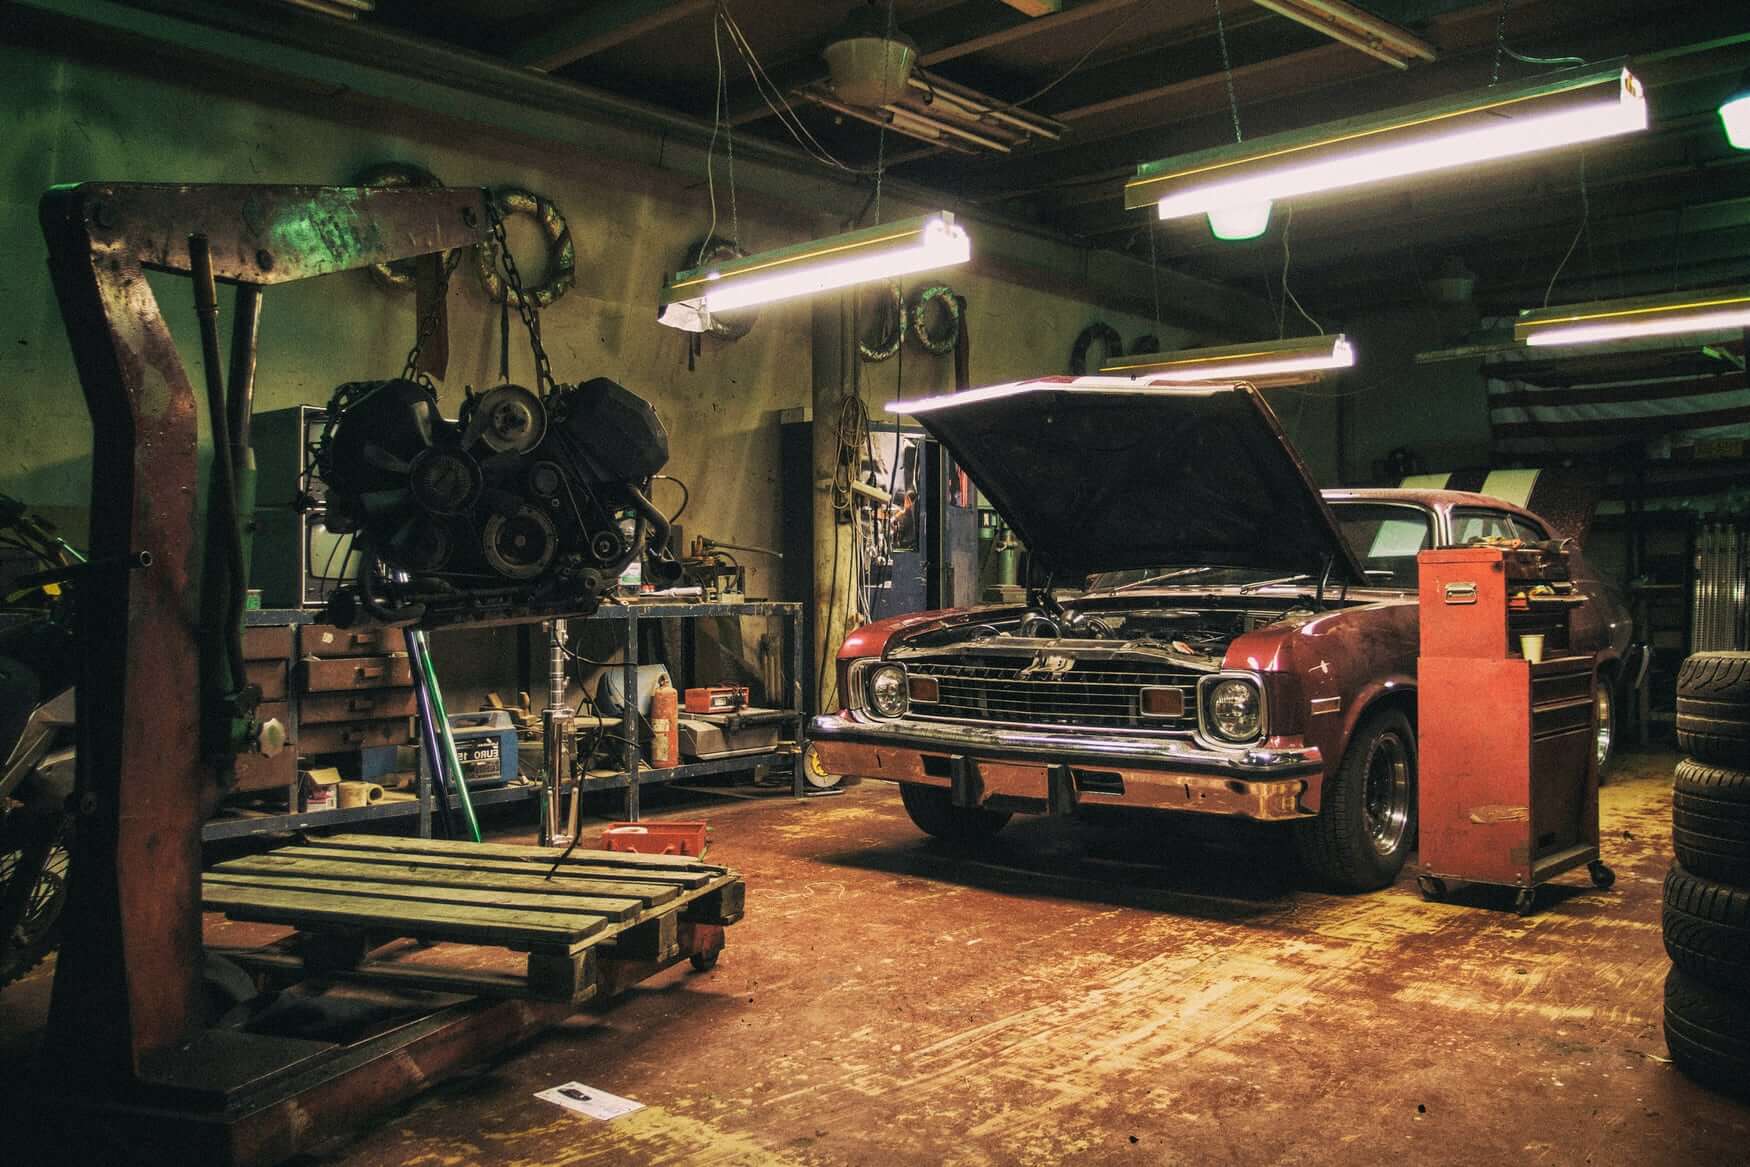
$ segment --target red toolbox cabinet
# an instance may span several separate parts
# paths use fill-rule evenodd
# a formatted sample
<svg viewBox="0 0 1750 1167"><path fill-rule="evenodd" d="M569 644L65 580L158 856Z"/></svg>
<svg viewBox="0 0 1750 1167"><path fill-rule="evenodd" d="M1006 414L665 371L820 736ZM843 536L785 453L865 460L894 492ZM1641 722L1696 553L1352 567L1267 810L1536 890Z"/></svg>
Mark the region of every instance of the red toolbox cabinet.
<svg viewBox="0 0 1750 1167"><path fill-rule="evenodd" d="M1529 913L1537 885L1586 864L1596 885L1609 886L1614 877L1599 859L1597 775L1594 739L1596 660L1568 651L1568 617L1581 600L1568 582L1566 554L1547 550L1477 547L1423 552L1419 558L1421 655L1418 664L1420 887L1429 899L1443 896L1447 879L1519 888L1518 910ZM1521 635L1543 635L1545 658L1533 664L1520 653Z"/></svg>

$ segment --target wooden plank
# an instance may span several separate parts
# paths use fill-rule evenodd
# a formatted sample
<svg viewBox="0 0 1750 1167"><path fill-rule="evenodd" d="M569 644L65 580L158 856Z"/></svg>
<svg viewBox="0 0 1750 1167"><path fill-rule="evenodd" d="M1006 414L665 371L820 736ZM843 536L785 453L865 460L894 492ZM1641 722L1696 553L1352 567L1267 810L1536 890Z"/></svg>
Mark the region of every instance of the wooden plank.
<svg viewBox="0 0 1750 1167"><path fill-rule="evenodd" d="M467 860L459 857L417 856L313 846L283 849L279 854L294 854L308 859L333 860L376 864L408 871L427 872L434 880L451 871L479 871L507 875L545 875L555 867L552 859L544 866L506 860ZM571 877L676 888L700 887L723 876L709 872L667 872L567 863L557 867L554 878Z"/></svg>
<svg viewBox="0 0 1750 1167"><path fill-rule="evenodd" d="M473 843L464 841L386 837L363 834L342 833L320 838L320 845L402 853L454 856L469 858L487 857L550 864L562 853L560 849L511 844ZM568 860L603 865L666 869L700 870L723 874L728 868L684 856L660 855L578 848L571 852Z"/></svg>
<svg viewBox="0 0 1750 1167"><path fill-rule="evenodd" d="M564 996L565 986L532 985L527 975L488 969L462 969L451 966L402 964L368 960L355 968L337 969L323 974L326 978L348 982L502 998L550 997L580 1003L594 997L597 987L593 975L583 984L573 984L571 996ZM307 970L295 955L249 950L223 949L220 954L249 970L270 973L283 980L299 980ZM560 959L569 960L568 954L556 954Z"/></svg>
<svg viewBox="0 0 1750 1167"><path fill-rule="evenodd" d="M400 884L430 885L434 882L446 887L476 888L510 893L537 892L584 900L604 908L612 902L627 901L636 905L635 910L649 909L673 899L678 892L670 885L600 881L562 874L549 881L536 874L499 875L488 872L421 868L381 864L303 860L275 853L229 860L214 867L213 872L229 874L303 875L322 878Z"/></svg>
<svg viewBox="0 0 1750 1167"><path fill-rule="evenodd" d="M342 895L306 892L285 892L215 884L202 890L203 907L222 911L235 920L287 925L307 929L330 927L393 931L406 936L503 946L566 947L602 931L608 924L604 919L556 913L496 910L444 905L421 905L398 901L375 901Z"/></svg>
<svg viewBox="0 0 1750 1167"><path fill-rule="evenodd" d="M331 877L278 873L213 873L205 875L202 886L249 887L297 893L309 892L415 903L497 907L512 911L551 912L621 922L629 920L644 910L640 900L607 900L556 893L510 892L425 884L338 880Z"/></svg>
<svg viewBox="0 0 1750 1167"><path fill-rule="evenodd" d="M562 875L582 875L600 880L624 880L633 884L666 884L672 887L700 887L726 875L726 871L710 870L691 871L657 868L619 868L569 859L559 864L555 856L546 856L546 863L524 863L518 859L492 859L482 856L475 860L460 856L410 856L384 850L355 850L312 843L306 847L288 847L277 854L294 854L312 859L338 859L347 863L377 863L429 871L496 871L501 875L542 875L555 870Z"/></svg>

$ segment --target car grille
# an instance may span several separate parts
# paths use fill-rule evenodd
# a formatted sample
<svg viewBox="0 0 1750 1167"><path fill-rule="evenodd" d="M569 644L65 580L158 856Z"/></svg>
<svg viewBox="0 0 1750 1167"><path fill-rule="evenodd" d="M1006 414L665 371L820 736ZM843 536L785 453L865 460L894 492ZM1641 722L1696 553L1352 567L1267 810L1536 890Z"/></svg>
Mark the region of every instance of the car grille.
<svg viewBox="0 0 1750 1167"><path fill-rule="evenodd" d="M1151 661L1077 661L1069 673L1057 678L1019 676L1030 662L1023 659L1004 658L973 661L907 661L911 675L937 679L940 699L931 703L912 701L913 716L1000 723L1164 730L1190 730L1196 726L1196 688L1200 674ZM1141 716L1141 690L1152 687L1178 688L1184 700L1182 717Z"/></svg>

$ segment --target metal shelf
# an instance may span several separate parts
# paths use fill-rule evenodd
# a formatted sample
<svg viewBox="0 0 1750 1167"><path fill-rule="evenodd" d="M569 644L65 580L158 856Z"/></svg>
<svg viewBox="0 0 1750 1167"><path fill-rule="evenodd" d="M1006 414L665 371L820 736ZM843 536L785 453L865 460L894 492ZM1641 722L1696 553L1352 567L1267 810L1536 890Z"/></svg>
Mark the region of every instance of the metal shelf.
<svg viewBox="0 0 1750 1167"><path fill-rule="evenodd" d="M624 626L623 693L637 695L638 625L644 620L757 616L783 618L789 625L789 682L794 708L782 710L795 754L785 749L656 769L644 764L636 735L628 735L622 756L622 770L608 777L586 779L580 786L582 792L626 790L624 819L635 822L639 817L639 789L643 786L735 772L781 763L794 757L792 794L799 798L805 795L800 753L805 744L806 716L800 705L804 635L803 606L795 602L767 601L702 603L645 600L604 606L593 615L572 620L618 622ZM421 777L418 798L357 808L213 820L202 826L203 842L418 816L421 836L429 836L431 814L435 807L427 778ZM468 792L475 807L539 798L541 783L535 781ZM311 623L318 613L301 608L246 612L246 624ZM459 799L451 796L451 807L460 807ZM529 623L526 618L508 623Z"/></svg>

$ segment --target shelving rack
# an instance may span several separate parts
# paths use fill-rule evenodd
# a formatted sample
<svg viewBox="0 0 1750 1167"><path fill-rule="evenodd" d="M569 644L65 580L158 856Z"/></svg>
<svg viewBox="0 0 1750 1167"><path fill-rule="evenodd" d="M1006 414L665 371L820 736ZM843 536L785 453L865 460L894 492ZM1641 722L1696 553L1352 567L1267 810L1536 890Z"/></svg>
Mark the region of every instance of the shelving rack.
<svg viewBox="0 0 1750 1167"><path fill-rule="evenodd" d="M572 623L593 622L618 623L622 634L624 694L636 695L640 626L651 620L762 617L781 619L785 627L788 701L785 723L798 754L803 746L806 720L801 697L805 635L801 603L770 601L696 603L640 600L606 605L589 617L568 617ZM419 837L430 837L432 814L437 805L423 766L414 798L373 804L365 807L209 820L202 828L203 842L334 826L355 826L390 819L417 817ZM635 734L627 734L619 772L583 780L584 792L625 790L623 818L635 822L640 816L640 790L645 786L750 770L791 760L789 748L760 753L654 769L643 762ZM470 790L470 798L476 807L537 799L542 785L537 781L493 789ZM287 609L247 613L249 624L309 624L318 618L313 610ZM793 766L792 794L799 798L805 794L801 765ZM297 791L292 789L288 805L296 807ZM487 626L495 621L483 621L457 627Z"/></svg>

